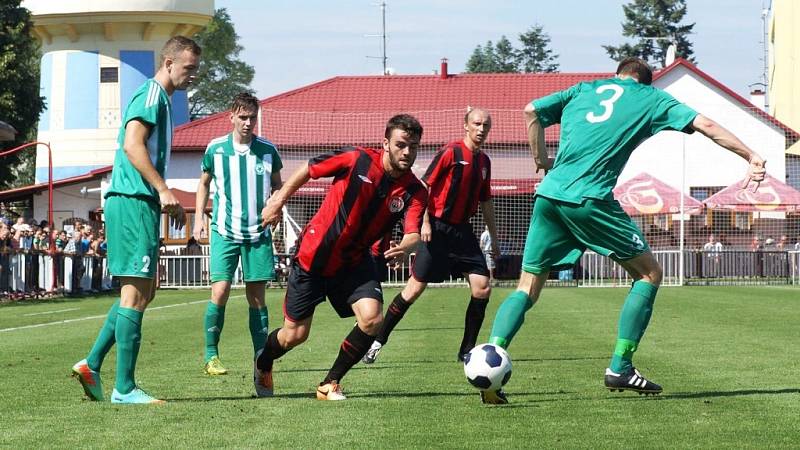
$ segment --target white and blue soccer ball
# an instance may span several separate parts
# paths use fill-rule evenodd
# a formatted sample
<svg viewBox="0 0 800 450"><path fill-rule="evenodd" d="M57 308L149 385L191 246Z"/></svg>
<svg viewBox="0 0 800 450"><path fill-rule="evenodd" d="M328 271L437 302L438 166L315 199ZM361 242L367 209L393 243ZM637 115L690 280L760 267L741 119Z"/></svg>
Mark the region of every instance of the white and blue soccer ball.
<svg viewBox="0 0 800 450"><path fill-rule="evenodd" d="M464 362L464 370L466 377L470 384L482 391L491 390L497 390L503 387L507 383L511 376L512 372L512 365L511 360L506 350L496 345L490 344L481 344L472 349L466 356Z"/></svg>

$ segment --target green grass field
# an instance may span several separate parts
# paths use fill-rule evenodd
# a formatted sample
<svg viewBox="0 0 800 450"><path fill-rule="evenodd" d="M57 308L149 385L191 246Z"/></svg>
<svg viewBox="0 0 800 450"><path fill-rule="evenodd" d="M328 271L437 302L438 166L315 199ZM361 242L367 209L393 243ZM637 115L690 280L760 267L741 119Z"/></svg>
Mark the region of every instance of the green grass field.
<svg viewBox="0 0 800 450"><path fill-rule="evenodd" d="M664 386L664 395L645 398L632 393L610 393L602 387L602 375L614 343L617 315L626 291L619 289L548 288L509 349L515 370L507 389L511 405L483 406L455 359L468 294L466 289L429 289L403 320L374 366L357 365L343 381L347 402L318 402L314 397L315 386L326 372L353 320L340 320L326 303L318 307L310 340L275 363L276 398L255 399L252 383L252 351L247 325L246 304L239 290L229 304L220 353L231 374L210 378L202 373L202 321L207 291L162 291L146 314L136 380L148 391L170 401L164 406L120 406L83 400L80 385L68 376L73 363L86 356L111 301L109 297L0 305L0 445L18 448L147 448L229 447L244 448L555 448L800 448L800 289L781 287L700 287L661 289L651 325L635 360L643 373ZM269 291L272 329L281 317L282 291ZM113 385L115 361L113 349L102 370L108 398ZM481 337L486 340L496 306L509 290L496 290ZM387 290L387 300L397 291Z"/></svg>

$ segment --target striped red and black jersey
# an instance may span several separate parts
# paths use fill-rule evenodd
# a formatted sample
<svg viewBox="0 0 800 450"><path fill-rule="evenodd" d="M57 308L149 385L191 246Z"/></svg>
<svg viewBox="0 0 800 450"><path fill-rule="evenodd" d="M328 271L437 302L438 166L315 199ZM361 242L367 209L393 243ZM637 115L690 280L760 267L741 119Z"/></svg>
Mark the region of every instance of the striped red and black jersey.
<svg viewBox="0 0 800 450"><path fill-rule="evenodd" d="M354 267L369 254L370 247L377 241L385 236L400 219L404 218L404 233L419 233L428 195L425 187L413 173L409 172L396 179L386 173L382 164L383 150L358 147L348 147L309 160L309 173L312 178L334 177L333 183L320 208L305 227L301 235L297 259L303 270L324 276L333 276L342 270Z"/></svg>
<svg viewBox="0 0 800 450"><path fill-rule="evenodd" d="M488 156L483 151L473 152L461 141L454 141L444 146L435 156L422 179L429 188L429 201L428 210L430 215L451 224L462 224L468 222L469 218L475 214L479 203L490 199L491 162Z"/></svg>

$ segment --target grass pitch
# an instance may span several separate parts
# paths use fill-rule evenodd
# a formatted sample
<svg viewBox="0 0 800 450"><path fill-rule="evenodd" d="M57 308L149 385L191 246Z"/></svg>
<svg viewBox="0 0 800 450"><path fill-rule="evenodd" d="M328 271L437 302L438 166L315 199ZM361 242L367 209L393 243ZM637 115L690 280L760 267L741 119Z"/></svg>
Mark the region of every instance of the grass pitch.
<svg viewBox="0 0 800 450"><path fill-rule="evenodd" d="M466 288L429 289L402 321L374 366L357 365L343 381L346 402L320 402L314 399L315 386L326 373L354 320L339 320L327 304L319 305L309 340L276 363L276 398L255 399L252 383L252 347L247 326L246 303L239 290L229 302L220 350L230 375L211 378L203 374L203 317L208 291L161 291L145 316L142 347L137 368L137 382L149 392L170 402L162 406L120 406L83 400L80 385L69 377L70 366L87 354L113 298L107 297L0 305L0 416L0 445L21 448L170 448L534 448L797 448L800 444L800 352L797 338L800 321L800 289L781 287L690 287L661 289L652 321L635 360L637 367L665 389L657 398L609 392L602 387L602 376L614 344L617 317L626 291L619 289L547 288L509 349L514 368L507 390L511 404L504 406L481 405L476 391L464 380L462 367L455 361L468 294ZM268 291L271 329L280 321L283 291ZM510 290L495 290L480 339L486 341L496 307ZM102 369L107 399L113 386L116 353L112 350ZM386 290L387 301L397 292Z"/></svg>

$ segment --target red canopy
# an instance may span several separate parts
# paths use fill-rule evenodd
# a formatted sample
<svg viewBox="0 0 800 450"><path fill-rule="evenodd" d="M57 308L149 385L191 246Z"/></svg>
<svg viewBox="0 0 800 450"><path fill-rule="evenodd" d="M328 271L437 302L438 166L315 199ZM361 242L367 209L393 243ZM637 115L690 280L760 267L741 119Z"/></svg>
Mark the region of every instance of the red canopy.
<svg viewBox="0 0 800 450"><path fill-rule="evenodd" d="M646 173L640 174L615 188L613 192L615 197L628 215L669 214L680 213L680 199L683 194L685 212L689 214L698 214L702 208L702 203Z"/></svg>
<svg viewBox="0 0 800 450"><path fill-rule="evenodd" d="M752 192L752 184L746 189L741 189L741 181L738 181L706 199L704 203L710 208L722 208L742 212L766 211L793 212L800 210L800 192L768 174L765 179L760 185L757 192Z"/></svg>

